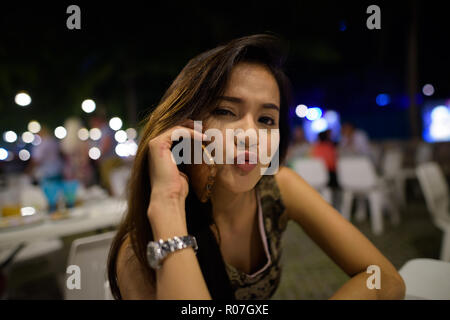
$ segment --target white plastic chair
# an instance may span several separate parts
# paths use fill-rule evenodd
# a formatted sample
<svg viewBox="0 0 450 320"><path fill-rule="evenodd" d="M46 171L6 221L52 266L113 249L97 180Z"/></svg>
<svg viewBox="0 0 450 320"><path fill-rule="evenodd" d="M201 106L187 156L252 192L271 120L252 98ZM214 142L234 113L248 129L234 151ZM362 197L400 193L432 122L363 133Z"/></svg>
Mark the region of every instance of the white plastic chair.
<svg viewBox="0 0 450 320"><path fill-rule="evenodd" d="M433 158L433 150L432 146L428 143L424 142L420 142L417 146L415 157L415 161L417 165L429 162L431 162Z"/></svg>
<svg viewBox="0 0 450 320"><path fill-rule="evenodd" d="M399 273L405 282L406 288L405 300L414 300L418 299L429 300L450 300L450 263L438 260L430 259L414 259L407 262L399 271Z"/></svg>
<svg viewBox="0 0 450 320"><path fill-rule="evenodd" d="M64 283L65 293L65 300L102 300L110 298L106 289L110 287L106 285L106 269L107 259L112 240L117 231L113 231L101 234L73 240L71 247L68 260L68 266L75 265L79 267L81 275L80 279L81 289L69 289L66 283ZM67 274L66 279L71 275Z"/></svg>
<svg viewBox="0 0 450 320"><path fill-rule="evenodd" d="M380 168L381 166L383 153L382 149L382 145L379 143L370 142L369 149L370 147L370 156L376 168Z"/></svg>
<svg viewBox="0 0 450 320"><path fill-rule="evenodd" d="M444 175L438 164L434 162L427 162L419 165L416 169L417 176L425 198L427 208L431 215L434 224L444 232L441 248L440 259L446 261L450 261L450 224L449 201L449 189Z"/></svg>
<svg viewBox="0 0 450 320"><path fill-rule="evenodd" d="M367 198L369 201L371 216L370 215L372 232L377 235L383 233L383 209L388 207L390 214L392 224L398 224L400 221L400 216L396 207L389 198L392 192L376 174L372 163L367 157L343 157L338 160L337 169L337 179L339 184L343 190L343 195L341 213L346 219L350 220L351 210L352 204L354 197L359 198L360 204L365 203L361 201Z"/></svg>
<svg viewBox="0 0 450 320"><path fill-rule="evenodd" d="M329 176L326 166L322 159L312 158L300 158L292 161L293 170L297 172L305 181L318 191L319 191L322 196L328 203L332 203L332 193L330 188L328 188Z"/></svg>
<svg viewBox="0 0 450 320"><path fill-rule="evenodd" d="M104 284L104 300L114 300L114 296L113 296L111 291L110 286L109 280L106 280Z"/></svg>
<svg viewBox="0 0 450 320"><path fill-rule="evenodd" d="M405 187L407 175L403 171L403 154L400 150L396 149L387 149L383 157L382 164L382 170L383 178L387 184L392 185L395 190L395 194L396 198L398 204L403 206L406 205L406 200Z"/></svg>

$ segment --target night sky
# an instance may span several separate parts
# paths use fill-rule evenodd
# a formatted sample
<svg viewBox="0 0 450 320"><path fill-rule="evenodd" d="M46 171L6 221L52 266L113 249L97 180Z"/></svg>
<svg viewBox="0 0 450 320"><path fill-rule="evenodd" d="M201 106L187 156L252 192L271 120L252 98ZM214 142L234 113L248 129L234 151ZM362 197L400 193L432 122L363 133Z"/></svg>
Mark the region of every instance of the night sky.
<svg viewBox="0 0 450 320"><path fill-rule="evenodd" d="M289 2L273 1L222 2L204 1L152 1L140 2L124 1L114 2L25 2L0 5L0 108L1 114L0 129L24 132L28 121L35 119L52 127L60 126L68 116L77 115L86 119L79 105L85 98L91 98L106 109L109 116L121 116L127 125L133 125L155 106L171 82L190 58L199 53L237 37L268 31L278 34L289 43L290 49L286 70L294 88L294 107L298 104L314 105L340 112L343 119L352 121L367 131L372 138L410 138L408 111L408 39L411 16L412 1L293 1ZM429 99L421 94L423 84L430 83L437 89L432 99L449 99L450 95L448 40L450 28L444 2L418 1L417 37L418 45L418 64L417 101L419 108ZM381 30L370 30L366 28L367 8L372 3L381 7ZM81 30L66 29L67 8L72 3L81 7ZM28 108L18 107L14 102L14 95L20 90L27 90L34 100ZM392 102L383 108L376 105L375 100L378 93L389 93ZM133 99L137 102L135 112L127 107Z"/></svg>

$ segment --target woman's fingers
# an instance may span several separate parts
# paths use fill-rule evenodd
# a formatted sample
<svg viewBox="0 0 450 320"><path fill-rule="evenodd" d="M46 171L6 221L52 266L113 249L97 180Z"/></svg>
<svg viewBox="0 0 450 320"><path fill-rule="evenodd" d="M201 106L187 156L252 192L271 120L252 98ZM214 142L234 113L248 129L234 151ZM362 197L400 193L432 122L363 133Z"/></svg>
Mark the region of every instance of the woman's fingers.
<svg viewBox="0 0 450 320"><path fill-rule="evenodd" d="M180 137L190 137L196 140L203 141L207 139L206 135L189 127L179 125L181 126L176 126L169 130L165 136L170 142L172 145L173 141L177 141ZM171 140L173 136L174 140Z"/></svg>
<svg viewBox="0 0 450 320"><path fill-rule="evenodd" d="M172 152L170 150L174 142L180 140L180 138L188 139L188 138L200 141L201 142L207 140L206 135L189 127L189 126L193 125L193 120L188 120L181 123L185 125L178 125L171 128L162 133L150 141L149 144L150 152L154 154L159 156L160 158L168 160L169 156L173 162L174 161Z"/></svg>
<svg viewBox="0 0 450 320"><path fill-rule="evenodd" d="M194 120L190 119L187 119L180 124L182 126L186 126L190 128L194 129Z"/></svg>
<svg viewBox="0 0 450 320"><path fill-rule="evenodd" d="M185 139L190 138L201 142L206 140L206 136L202 133L187 127L181 126L175 126L153 139L149 143L149 148L154 151L149 152L159 155L159 157L167 159L168 155L173 162L173 153L170 151L174 142L179 140L183 137Z"/></svg>
<svg viewBox="0 0 450 320"><path fill-rule="evenodd" d="M186 179L186 182L189 183L189 179L187 175L183 172L179 171L179 174Z"/></svg>

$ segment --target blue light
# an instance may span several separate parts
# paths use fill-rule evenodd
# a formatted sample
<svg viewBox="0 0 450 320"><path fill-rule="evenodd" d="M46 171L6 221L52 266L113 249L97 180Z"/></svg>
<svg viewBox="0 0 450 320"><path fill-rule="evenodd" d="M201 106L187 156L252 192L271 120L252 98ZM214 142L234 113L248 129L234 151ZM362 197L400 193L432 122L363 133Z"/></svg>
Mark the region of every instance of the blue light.
<svg viewBox="0 0 450 320"><path fill-rule="evenodd" d="M428 106L425 106L423 113L423 121L424 125L423 136L424 140L428 142L439 142L450 141L450 107L440 103L444 101L436 101L432 103L428 103Z"/></svg>
<svg viewBox="0 0 450 320"><path fill-rule="evenodd" d="M318 118L320 119L314 120L311 124L311 128L314 132L318 133L323 131L327 129L328 129L328 124L326 120L327 119L322 118Z"/></svg>
<svg viewBox="0 0 450 320"><path fill-rule="evenodd" d="M306 117L308 120L313 121L318 119L321 118L322 114L322 110L318 107L311 107L313 108L308 108L307 112Z"/></svg>
<svg viewBox="0 0 450 320"><path fill-rule="evenodd" d="M431 124L429 130L430 136L436 141L446 141L450 140L450 109L445 106L441 105L435 107L431 112Z"/></svg>
<svg viewBox="0 0 450 320"><path fill-rule="evenodd" d="M385 106L389 104L390 102L390 96L387 94L379 94L378 96L377 94L376 101L377 105L381 106Z"/></svg>
<svg viewBox="0 0 450 320"><path fill-rule="evenodd" d="M6 160L8 156L8 151L6 149L2 148L0 148L0 160Z"/></svg>
<svg viewBox="0 0 450 320"><path fill-rule="evenodd" d="M339 117L336 111L330 110L329 110L325 112L324 117L330 125L338 121L338 117Z"/></svg>
<svg viewBox="0 0 450 320"><path fill-rule="evenodd" d="M345 31L347 29L345 21L341 21L339 26L339 30L341 31Z"/></svg>
<svg viewBox="0 0 450 320"><path fill-rule="evenodd" d="M431 113L431 117L432 121L440 121L448 117L450 112L449 113L449 108L443 105L439 105L432 109Z"/></svg>

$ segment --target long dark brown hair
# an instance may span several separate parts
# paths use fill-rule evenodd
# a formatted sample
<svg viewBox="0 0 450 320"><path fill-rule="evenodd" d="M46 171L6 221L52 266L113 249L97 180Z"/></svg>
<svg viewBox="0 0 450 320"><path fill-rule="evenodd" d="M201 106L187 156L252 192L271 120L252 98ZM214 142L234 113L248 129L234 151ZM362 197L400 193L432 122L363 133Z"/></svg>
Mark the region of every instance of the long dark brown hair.
<svg viewBox="0 0 450 320"><path fill-rule="evenodd" d="M163 132L189 118L194 120L201 119L215 108L219 96L223 94L232 69L239 62L253 62L263 64L269 68L277 82L280 93L280 114L279 123L280 141L278 152L281 165L285 158L290 136L288 120L288 111L291 101L291 84L282 69L287 55L287 44L279 38L270 34L257 34L236 39L201 54L190 60L170 86L155 109L143 121L145 125L141 132L141 137L128 184L127 193L128 208L125 216L112 243L108 259L108 276L112 293L116 299L122 299L117 280L116 265L119 250L126 237L129 236L134 253L150 280L155 287L155 272L149 267L146 256L146 244L154 238L147 215L151 190L148 166L148 142ZM188 232L196 237L199 249L197 255L201 269L210 293L213 299L234 299L219 245L209 227L214 224L212 217L211 202L201 203L190 185L185 206Z"/></svg>

